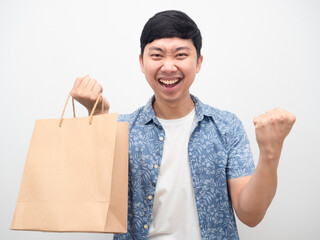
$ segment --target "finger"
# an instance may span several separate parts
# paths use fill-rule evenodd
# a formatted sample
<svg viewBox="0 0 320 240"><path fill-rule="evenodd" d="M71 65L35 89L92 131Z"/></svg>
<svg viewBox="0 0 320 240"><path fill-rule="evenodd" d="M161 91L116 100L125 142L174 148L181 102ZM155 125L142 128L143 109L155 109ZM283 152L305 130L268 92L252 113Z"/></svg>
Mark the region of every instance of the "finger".
<svg viewBox="0 0 320 240"><path fill-rule="evenodd" d="M77 89L78 89L83 79L81 78L83 77L77 77L74 83L74 85L70 93L73 98L77 97L76 96Z"/></svg>
<svg viewBox="0 0 320 240"><path fill-rule="evenodd" d="M89 75L85 75L87 76L84 76L82 81L79 87L79 89L84 90L86 90L86 88L90 79Z"/></svg>
<svg viewBox="0 0 320 240"><path fill-rule="evenodd" d="M100 92L101 94L103 90L101 85L98 83L97 83L93 86L92 90L92 94L96 96L100 95L99 94Z"/></svg>
<svg viewBox="0 0 320 240"><path fill-rule="evenodd" d="M80 85L83 79L82 77L77 77L74 83L73 89L77 89Z"/></svg>
<svg viewBox="0 0 320 240"><path fill-rule="evenodd" d="M86 87L87 91L92 92L92 91L94 87L97 83L97 81L95 79L91 78L88 83Z"/></svg>
<svg viewBox="0 0 320 240"><path fill-rule="evenodd" d="M286 115L286 117L291 124L294 124L296 120L296 116L293 114L284 109L280 108L279 107L279 111L284 112L282 113Z"/></svg>
<svg viewBox="0 0 320 240"><path fill-rule="evenodd" d="M93 88L91 93L92 99L92 100L96 100L98 97L101 92L102 94L102 89L101 85L97 83L98 84L95 84ZM102 102L102 98L99 102L100 103Z"/></svg>
<svg viewBox="0 0 320 240"><path fill-rule="evenodd" d="M282 108L278 107L277 108L276 106L275 111L279 113L280 117L280 119L289 123L292 124L296 121L296 119L295 115L294 115L286 110Z"/></svg>
<svg viewBox="0 0 320 240"><path fill-rule="evenodd" d="M266 112L263 116L263 118L267 121L271 123L283 122L286 118L286 113L281 109L280 109L274 108L276 109L266 111Z"/></svg>
<svg viewBox="0 0 320 240"><path fill-rule="evenodd" d="M275 110L268 110L264 113L266 114L270 114L274 113Z"/></svg>
<svg viewBox="0 0 320 240"><path fill-rule="evenodd" d="M275 110L277 112L283 116L288 119L291 119L292 117L296 117L295 116L286 110L282 108L278 107L276 107Z"/></svg>
<svg viewBox="0 0 320 240"><path fill-rule="evenodd" d="M254 117L253 122L253 123L256 128L259 124L261 120L259 119L261 119L261 115L260 115L256 117Z"/></svg>

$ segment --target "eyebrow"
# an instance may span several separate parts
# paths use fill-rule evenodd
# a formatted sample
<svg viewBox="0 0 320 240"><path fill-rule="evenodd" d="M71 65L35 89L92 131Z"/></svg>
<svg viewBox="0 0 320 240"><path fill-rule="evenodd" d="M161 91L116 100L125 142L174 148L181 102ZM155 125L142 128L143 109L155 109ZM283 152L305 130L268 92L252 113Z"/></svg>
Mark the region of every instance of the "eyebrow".
<svg viewBox="0 0 320 240"><path fill-rule="evenodd" d="M149 48L150 51L154 50L155 51L165 52L164 51L163 49L158 47L153 46ZM186 50L190 50L190 48L185 46L181 46L183 47L179 47L175 49L175 51Z"/></svg>
<svg viewBox="0 0 320 240"><path fill-rule="evenodd" d="M185 46L181 47L179 47L175 50L177 51L184 50L190 50L190 48Z"/></svg>
<svg viewBox="0 0 320 240"><path fill-rule="evenodd" d="M163 52L163 49L162 49L158 47L153 46L149 48L150 51L154 51L152 50L157 51Z"/></svg>

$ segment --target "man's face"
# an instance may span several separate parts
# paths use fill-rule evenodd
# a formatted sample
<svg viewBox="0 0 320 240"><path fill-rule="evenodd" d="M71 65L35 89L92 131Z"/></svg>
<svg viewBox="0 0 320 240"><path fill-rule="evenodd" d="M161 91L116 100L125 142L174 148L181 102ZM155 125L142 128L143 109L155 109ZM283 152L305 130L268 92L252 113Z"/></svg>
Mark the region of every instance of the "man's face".
<svg viewBox="0 0 320 240"><path fill-rule="evenodd" d="M141 69L154 92L157 101L162 101L173 103L177 103L186 99L189 98L189 89L194 80L196 74L200 71L202 60L202 55L197 60L197 53L195 48L191 39L183 39L175 37L173 38L164 38L155 40L144 47L143 60L140 54L140 61Z"/></svg>

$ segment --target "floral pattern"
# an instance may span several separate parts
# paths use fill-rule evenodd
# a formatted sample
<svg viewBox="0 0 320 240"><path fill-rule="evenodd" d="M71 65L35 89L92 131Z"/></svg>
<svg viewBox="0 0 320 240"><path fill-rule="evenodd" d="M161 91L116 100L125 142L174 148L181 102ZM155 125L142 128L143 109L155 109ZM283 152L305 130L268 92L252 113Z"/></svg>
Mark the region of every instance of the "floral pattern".
<svg viewBox="0 0 320 240"><path fill-rule="evenodd" d="M255 169L249 142L241 122L235 115L226 111L222 111L202 103L196 97L192 96L195 105L197 125L190 137L188 148L189 160L202 239L219 240L239 239L231 200L228 192L227 183L228 179L251 175ZM139 240L148 239L148 231L150 224L154 197L158 175L161 167L161 163L165 133L156 117L152 107L154 96L145 106L128 115L119 115L119 121L129 122L129 181L128 204L128 232L124 234L114 234L114 240Z"/></svg>

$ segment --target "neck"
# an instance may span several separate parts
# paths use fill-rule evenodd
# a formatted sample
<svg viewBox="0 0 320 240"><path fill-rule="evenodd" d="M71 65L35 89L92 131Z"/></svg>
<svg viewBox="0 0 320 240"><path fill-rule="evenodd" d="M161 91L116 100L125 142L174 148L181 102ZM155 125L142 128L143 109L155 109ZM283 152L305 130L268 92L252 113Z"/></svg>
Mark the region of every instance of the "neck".
<svg viewBox="0 0 320 240"><path fill-rule="evenodd" d="M163 101L159 100L156 98L153 104L153 106L156 116L163 119L176 119L181 118L185 116L191 112L194 107L194 103L189 93L185 98L180 100L174 101Z"/></svg>

